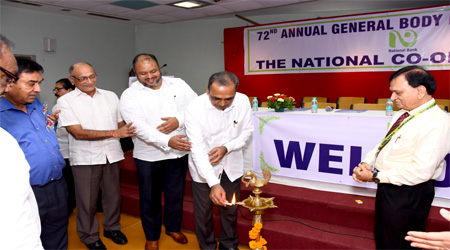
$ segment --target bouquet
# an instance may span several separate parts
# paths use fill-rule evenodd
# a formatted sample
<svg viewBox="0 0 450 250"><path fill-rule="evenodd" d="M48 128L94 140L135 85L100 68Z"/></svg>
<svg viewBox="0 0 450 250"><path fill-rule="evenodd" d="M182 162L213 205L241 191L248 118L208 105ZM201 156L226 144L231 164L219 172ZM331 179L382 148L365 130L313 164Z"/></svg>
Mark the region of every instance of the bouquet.
<svg viewBox="0 0 450 250"><path fill-rule="evenodd" d="M290 110L292 110L295 106L296 103L294 98L293 97L289 97L286 95L277 93L272 96L268 96L267 99L268 99L268 103L267 107L269 108L273 108L277 110L280 110L286 108Z"/></svg>

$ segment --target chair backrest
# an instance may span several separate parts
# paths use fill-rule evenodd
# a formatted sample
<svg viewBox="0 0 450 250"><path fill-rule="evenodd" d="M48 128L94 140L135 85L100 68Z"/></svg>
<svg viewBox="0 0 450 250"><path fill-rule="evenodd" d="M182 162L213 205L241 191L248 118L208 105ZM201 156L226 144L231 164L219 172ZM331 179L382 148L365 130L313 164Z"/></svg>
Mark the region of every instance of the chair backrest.
<svg viewBox="0 0 450 250"><path fill-rule="evenodd" d="M306 96L304 98L303 96L301 103L301 107L303 107L305 108L304 104L309 103L309 107L311 106L311 102L313 98L314 97L310 97ZM326 103L328 102L328 98L326 97L316 97L316 99L319 103L321 102Z"/></svg>
<svg viewBox="0 0 450 250"><path fill-rule="evenodd" d="M435 98L436 104L441 105L446 105L444 106L450 107L450 99L436 99Z"/></svg>
<svg viewBox="0 0 450 250"><path fill-rule="evenodd" d="M318 108L320 109L324 109L329 106L333 108L334 109L336 109L336 103L319 102L318 103ZM311 108L311 102L307 102L305 103L303 108Z"/></svg>
<svg viewBox="0 0 450 250"><path fill-rule="evenodd" d="M356 104L352 104L352 109L357 110L366 110L364 109L371 110L384 110L386 109L386 105L384 104L363 103L354 103Z"/></svg>
<svg viewBox="0 0 450 250"><path fill-rule="evenodd" d="M337 108L340 109L350 109L351 105L355 103L365 103L365 98L363 97L339 97L337 100Z"/></svg>
<svg viewBox="0 0 450 250"><path fill-rule="evenodd" d="M382 104L386 105L386 103L389 98L378 98L376 101L377 104ZM397 107L395 102L393 102L394 104L393 110L396 111L397 111L400 109Z"/></svg>
<svg viewBox="0 0 450 250"><path fill-rule="evenodd" d="M440 104L437 104L441 109L448 112L449 106L444 105Z"/></svg>
<svg viewBox="0 0 450 250"><path fill-rule="evenodd" d="M261 107L267 107L268 106L268 102L262 102L261 105Z"/></svg>

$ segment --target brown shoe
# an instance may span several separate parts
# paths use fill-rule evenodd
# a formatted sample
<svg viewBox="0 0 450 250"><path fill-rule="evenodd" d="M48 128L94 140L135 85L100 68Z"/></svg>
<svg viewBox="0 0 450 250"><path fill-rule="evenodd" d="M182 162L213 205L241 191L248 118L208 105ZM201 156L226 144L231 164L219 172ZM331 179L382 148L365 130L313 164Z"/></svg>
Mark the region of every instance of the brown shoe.
<svg viewBox="0 0 450 250"><path fill-rule="evenodd" d="M166 231L165 233L173 238L174 241L181 244L186 244L188 241L186 237L181 231L179 232L170 232Z"/></svg>
<svg viewBox="0 0 450 250"><path fill-rule="evenodd" d="M157 250L159 249L158 242L159 241L147 241L145 246L145 250Z"/></svg>

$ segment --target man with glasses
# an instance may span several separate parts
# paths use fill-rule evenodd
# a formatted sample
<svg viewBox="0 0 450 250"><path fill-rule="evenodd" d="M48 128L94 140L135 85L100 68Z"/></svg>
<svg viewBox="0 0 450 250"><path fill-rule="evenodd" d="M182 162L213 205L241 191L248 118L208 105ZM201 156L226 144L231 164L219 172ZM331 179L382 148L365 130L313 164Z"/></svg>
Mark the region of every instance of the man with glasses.
<svg viewBox="0 0 450 250"><path fill-rule="evenodd" d="M48 115L46 109L36 95L41 91L40 84L42 80L43 67L34 61L24 58L17 58L19 80L7 87L4 98L0 102L0 126L11 134L18 142L23 151L30 166L30 182L38 204L41 227L41 239L44 249L66 249L68 245L68 237L67 230L68 224L67 201L67 187L65 181L62 177L62 169L65 165L64 160L59 150L59 145L51 122L56 120L57 114Z"/></svg>
<svg viewBox="0 0 450 250"><path fill-rule="evenodd" d="M435 194L435 181L445 169L445 158L450 150L450 117L437 106L433 96L436 90L436 82L430 72L419 66L407 66L396 71L389 79L392 94L391 98L401 110L394 115L389 130L384 139L369 152L364 159L353 171L353 179L358 182L375 182L377 186L375 205L375 241L377 249L414 249L405 238L408 231L424 231L426 222Z"/></svg>
<svg viewBox="0 0 450 250"><path fill-rule="evenodd" d="M62 127L61 122L58 122L57 125L56 133L60 147L60 151L63 156L66 163L63 171L63 175L68 187L68 211L70 215L72 213L76 205L75 192L74 181L69 159L69 135L66 129ZM56 81L55 86L53 92L57 98L59 98L64 95L74 90L75 86L72 84L68 78L63 78ZM58 109L57 105L54 105L52 112L55 113Z"/></svg>
<svg viewBox="0 0 450 250"><path fill-rule="evenodd" d="M76 86L75 90L59 98L57 102L58 107L61 111L60 116L60 121L70 134L69 139L70 162L74 178L75 184L77 207L77 231L82 242L90 249L105 249L105 246L99 237L99 226L96 214L96 206L99 189L102 189L102 203L104 211L104 236L111 239L117 244L124 244L128 242L126 236L121 232L120 219L121 202L119 180L120 170L119 163L124 157L119 138L135 136L135 127L130 123L126 125L120 114L118 105L119 101L117 95L110 91L96 88L97 75L91 65L84 62L73 64L69 69L69 80Z"/></svg>
<svg viewBox="0 0 450 250"><path fill-rule="evenodd" d="M6 205L0 206L0 222L1 220L0 234L2 237L2 248L7 249L43 249L40 237L41 231L39 213L35 197L30 185L29 173L30 167L23 153L16 140L4 130L0 127L0 157L1 161L0 168L0 198ZM19 79L11 72L17 72L17 66L16 61L10 49L11 43L7 38L0 34L0 99L3 94L7 84L11 83Z"/></svg>
<svg viewBox="0 0 450 250"><path fill-rule="evenodd" d="M10 71L17 72L17 66L15 58L10 49L11 42L5 37L1 35L0 36L0 57L1 63L0 70L2 74L1 73L0 88L0 96L2 96L5 90L6 86L18 80L18 77L13 73Z"/></svg>
<svg viewBox="0 0 450 250"><path fill-rule="evenodd" d="M56 81L55 86L53 89L53 92L56 97L59 98L64 95L70 92L75 89L75 87L70 81L68 78L63 78Z"/></svg>
<svg viewBox="0 0 450 250"><path fill-rule="evenodd" d="M0 89L0 95L2 95L3 94L6 87L6 85L8 85L14 83L19 79L15 74L0 66L0 70L2 71L4 75L2 77Z"/></svg>

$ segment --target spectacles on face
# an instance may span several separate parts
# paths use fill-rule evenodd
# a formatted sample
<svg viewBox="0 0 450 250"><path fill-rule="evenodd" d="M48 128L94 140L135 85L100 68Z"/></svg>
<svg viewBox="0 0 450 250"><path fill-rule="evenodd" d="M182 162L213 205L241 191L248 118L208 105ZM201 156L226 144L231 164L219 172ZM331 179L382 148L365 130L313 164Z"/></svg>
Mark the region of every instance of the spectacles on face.
<svg viewBox="0 0 450 250"><path fill-rule="evenodd" d="M53 92L60 92L58 91L65 88L59 87L55 87L53 90Z"/></svg>
<svg viewBox="0 0 450 250"><path fill-rule="evenodd" d="M0 67L0 69L7 77L7 84L11 84L17 82L19 79L20 78L11 72L2 67Z"/></svg>
<svg viewBox="0 0 450 250"><path fill-rule="evenodd" d="M83 77L79 78L72 75L71 77L77 80L82 83L85 82L87 82L89 78L92 82L93 81L97 78L97 74L93 74L87 77Z"/></svg>

